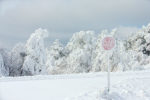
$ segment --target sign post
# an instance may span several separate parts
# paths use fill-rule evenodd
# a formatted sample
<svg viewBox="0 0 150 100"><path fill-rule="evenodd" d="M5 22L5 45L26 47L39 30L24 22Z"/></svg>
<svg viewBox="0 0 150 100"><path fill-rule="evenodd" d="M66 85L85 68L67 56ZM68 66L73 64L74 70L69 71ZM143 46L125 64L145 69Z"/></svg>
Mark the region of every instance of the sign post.
<svg viewBox="0 0 150 100"><path fill-rule="evenodd" d="M109 51L110 51L114 48L115 44L115 39L113 37L109 36L105 37L102 41L102 46L104 50ZM107 53L108 55L108 60L107 73L108 71L107 76L107 82L108 88L107 89L109 90L107 90L109 94L110 88L110 71L109 58L109 53Z"/></svg>

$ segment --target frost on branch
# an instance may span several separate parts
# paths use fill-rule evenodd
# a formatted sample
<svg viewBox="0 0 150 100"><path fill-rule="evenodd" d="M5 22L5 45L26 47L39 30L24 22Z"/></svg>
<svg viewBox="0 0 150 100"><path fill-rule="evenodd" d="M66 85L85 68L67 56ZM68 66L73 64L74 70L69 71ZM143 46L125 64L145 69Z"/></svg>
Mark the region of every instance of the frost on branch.
<svg viewBox="0 0 150 100"><path fill-rule="evenodd" d="M32 75L45 74L46 72L46 64L45 66L46 60L46 53L44 45L44 38L48 37L48 34L47 30L43 29L39 28L41 29L37 29L34 33L32 33L30 37L27 41L26 46L25 45L27 56L26 55L25 60L23 66L23 74L26 75Z"/></svg>

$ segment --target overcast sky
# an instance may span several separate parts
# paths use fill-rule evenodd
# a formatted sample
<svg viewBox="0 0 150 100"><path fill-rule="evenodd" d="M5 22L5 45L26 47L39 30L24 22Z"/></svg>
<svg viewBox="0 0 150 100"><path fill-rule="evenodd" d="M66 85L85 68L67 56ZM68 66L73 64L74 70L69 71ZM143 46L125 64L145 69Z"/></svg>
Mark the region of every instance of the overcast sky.
<svg viewBox="0 0 150 100"><path fill-rule="evenodd" d="M64 42L68 41L74 32L77 32L83 30L92 30L99 34L102 29L111 29L117 27L126 31L121 34L126 34L125 32L130 30L135 30L138 28L142 27L142 25L147 25L150 21L150 0L0 0L0 46L11 47L12 47L18 42L26 42L26 41L32 32L33 33L35 29L40 28L40 27L48 30L50 34L49 39L48 39L50 42L57 38Z"/></svg>

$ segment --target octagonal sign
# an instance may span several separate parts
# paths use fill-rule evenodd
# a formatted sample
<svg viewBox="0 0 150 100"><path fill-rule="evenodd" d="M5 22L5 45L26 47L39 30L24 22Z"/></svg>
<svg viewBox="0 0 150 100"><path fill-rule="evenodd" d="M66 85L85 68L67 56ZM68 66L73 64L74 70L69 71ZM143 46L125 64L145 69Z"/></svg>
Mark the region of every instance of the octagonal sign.
<svg viewBox="0 0 150 100"><path fill-rule="evenodd" d="M104 49L105 50L112 50L110 49L114 48L115 44L115 39L113 37L107 36L109 37L105 37L102 41L102 46Z"/></svg>

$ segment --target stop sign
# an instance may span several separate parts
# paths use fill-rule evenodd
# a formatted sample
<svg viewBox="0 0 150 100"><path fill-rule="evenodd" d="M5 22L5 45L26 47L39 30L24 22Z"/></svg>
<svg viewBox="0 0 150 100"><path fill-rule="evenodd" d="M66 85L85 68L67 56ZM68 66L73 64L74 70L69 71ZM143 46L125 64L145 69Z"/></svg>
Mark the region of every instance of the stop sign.
<svg viewBox="0 0 150 100"><path fill-rule="evenodd" d="M112 50L110 49L114 48L115 44L115 39L112 37L105 37L102 41L102 46L104 49L105 50Z"/></svg>
<svg viewBox="0 0 150 100"><path fill-rule="evenodd" d="M115 44L115 39L113 37L109 36L105 37L102 41L102 46L104 49L105 50L112 50L110 49L114 48ZM109 58L109 56L110 58L109 53L106 54L108 54L107 58L108 56L108 65L107 69L108 73L107 75L107 79L108 83L107 81L108 86L108 90L107 90L109 94L110 89L110 71ZM108 99L109 97L109 96L108 94Z"/></svg>

